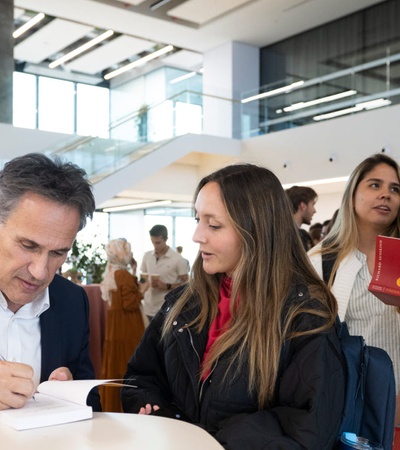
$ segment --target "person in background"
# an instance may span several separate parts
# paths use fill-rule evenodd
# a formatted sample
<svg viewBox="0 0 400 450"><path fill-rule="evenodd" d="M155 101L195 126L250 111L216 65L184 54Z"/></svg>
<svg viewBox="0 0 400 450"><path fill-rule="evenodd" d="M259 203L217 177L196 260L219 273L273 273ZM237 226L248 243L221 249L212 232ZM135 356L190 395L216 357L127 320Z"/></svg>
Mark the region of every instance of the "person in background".
<svg viewBox="0 0 400 450"><path fill-rule="evenodd" d="M248 164L240 164L225 167L202 179L195 192L195 218L197 225L193 239L199 246L199 253L194 263L188 285L179 287L167 295L165 304L149 325L141 342L129 362L125 383L134 384L137 389L123 388L121 392L124 411L131 413L152 414L183 419L202 426L226 448L232 450L277 448L319 450L332 448L336 440L344 401L345 377L340 355L340 345L334 325L337 312L337 303L325 285L316 275L300 242L286 195L277 177L268 169Z"/></svg>
<svg viewBox="0 0 400 450"><path fill-rule="evenodd" d="M107 244L106 251L108 260L103 280L100 285L101 292L103 300L108 302L105 336L103 351L101 377L103 379L122 379L126 371L127 362L141 339L145 329L145 325L141 308L142 292L147 287L144 283L138 287L137 278L129 272L128 265L134 263L130 244L124 239L114 239ZM119 389L108 386L99 387L103 412L122 412Z"/></svg>
<svg viewBox="0 0 400 450"><path fill-rule="evenodd" d="M347 323L350 334L363 336L367 344L382 348L388 353L393 362L398 393L400 389L400 355L399 351L400 333L400 314L397 308L385 304L367 290L374 270L376 237L378 234L400 238L400 170L396 161L384 154L376 154L361 162L350 175L336 219L328 236L317 246L310 251L310 260L322 279L322 255L335 255L335 261L328 284L338 302L340 319ZM400 396L397 395L397 405L396 423L400 424Z"/></svg>
<svg viewBox="0 0 400 450"><path fill-rule="evenodd" d="M149 277L150 287L145 293L143 304L145 313L150 321L156 313L157 313L164 301L165 296L170 290L187 282L188 278L188 269L186 263L181 256L174 251L167 245L168 231L164 225L154 225L149 232L151 241L154 247L154 251L145 252L140 268L141 274L146 273ZM151 275L158 275L157 279Z"/></svg>
<svg viewBox="0 0 400 450"><path fill-rule="evenodd" d="M309 228L309 233L311 237L313 245L311 246L314 246L318 244L321 240L322 239L321 237L322 227L323 227L321 223L314 223L316 224L312 224Z"/></svg>
<svg viewBox="0 0 400 450"><path fill-rule="evenodd" d="M94 373L89 354L89 306L86 294L83 288L56 274L64 262L78 231L85 226L87 218L92 218L95 204L91 186L84 170L69 162L63 162L58 158L51 159L42 154L30 153L13 159L5 164L0 176L0 409L23 407L34 393L39 382L49 380L94 379ZM97 411L101 410L98 392L96 388L89 394L88 403Z"/></svg>
<svg viewBox="0 0 400 450"><path fill-rule="evenodd" d="M336 209L332 216L332 218L325 221L324 220L323 227L321 233L321 240L325 238L329 233L333 226L336 220L339 210L340 209Z"/></svg>
<svg viewBox="0 0 400 450"><path fill-rule="evenodd" d="M315 206L318 197L316 193L312 188L303 186L293 186L285 191L290 201L292 208L293 218L298 228L303 245L306 251L307 251L313 247L313 241L309 233L304 229L300 227L304 224L310 225L312 218L316 211Z"/></svg>
<svg viewBox="0 0 400 450"><path fill-rule="evenodd" d="M177 253L180 254L186 263L187 265L187 269L189 273L190 271L190 264L188 259L187 261L187 259L183 257L182 253L183 251L183 247L181 246L177 246L176 249Z"/></svg>

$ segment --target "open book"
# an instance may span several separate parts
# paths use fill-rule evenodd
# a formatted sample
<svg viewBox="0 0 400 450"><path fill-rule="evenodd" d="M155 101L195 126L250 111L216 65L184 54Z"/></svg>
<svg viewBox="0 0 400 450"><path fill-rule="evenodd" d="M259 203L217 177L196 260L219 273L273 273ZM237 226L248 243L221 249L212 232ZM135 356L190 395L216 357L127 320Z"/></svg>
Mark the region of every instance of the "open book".
<svg viewBox="0 0 400 450"><path fill-rule="evenodd" d="M375 261L374 272L368 288L375 296L388 305L400 306L400 239L386 236L376 236L376 242Z"/></svg>
<svg viewBox="0 0 400 450"><path fill-rule="evenodd" d="M88 419L93 417L92 407L86 405L87 397L91 389L98 385L107 384L114 386L125 386L115 380L83 380L61 381L53 380L41 383L37 388L37 392L34 397L27 402L25 406L19 409L9 409L0 411L0 422L10 426L17 430L22 430L66 423Z"/></svg>

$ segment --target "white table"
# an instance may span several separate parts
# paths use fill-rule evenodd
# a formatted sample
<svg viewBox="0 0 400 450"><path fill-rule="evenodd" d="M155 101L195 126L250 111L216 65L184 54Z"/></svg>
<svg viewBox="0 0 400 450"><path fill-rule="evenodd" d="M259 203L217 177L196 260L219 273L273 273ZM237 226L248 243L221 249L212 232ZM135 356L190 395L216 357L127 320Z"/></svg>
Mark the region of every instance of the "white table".
<svg viewBox="0 0 400 450"><path fill-rule="evenodd" d="M117 413L94 413L93 419L60 425L21 431L17 431L0 423L0 448L6 450L101 450L105 449L136 450L223 450L222 446L204 430L194 425L176 420L153 416Z"/></svg>

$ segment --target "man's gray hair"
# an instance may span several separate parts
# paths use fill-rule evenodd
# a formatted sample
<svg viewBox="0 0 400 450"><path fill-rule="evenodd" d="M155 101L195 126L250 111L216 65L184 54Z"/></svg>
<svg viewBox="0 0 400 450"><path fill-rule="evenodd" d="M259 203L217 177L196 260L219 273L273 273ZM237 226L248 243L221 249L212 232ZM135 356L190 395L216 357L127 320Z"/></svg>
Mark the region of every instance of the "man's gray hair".
<svg viewBox="0 0 400 450"><path fill-rule="evenodd" d="M80 215L80 231L86 224L86 218L92 218L95 207L95 202L91 185L87 178L85 170L70 162L63 161L57 156L49 157L40 153L30 153L13 159L6 163L0 174L0 223L4 223L15 208L22 196L28 193L33 193L44 197L57 203L76 208Z"/></svg>

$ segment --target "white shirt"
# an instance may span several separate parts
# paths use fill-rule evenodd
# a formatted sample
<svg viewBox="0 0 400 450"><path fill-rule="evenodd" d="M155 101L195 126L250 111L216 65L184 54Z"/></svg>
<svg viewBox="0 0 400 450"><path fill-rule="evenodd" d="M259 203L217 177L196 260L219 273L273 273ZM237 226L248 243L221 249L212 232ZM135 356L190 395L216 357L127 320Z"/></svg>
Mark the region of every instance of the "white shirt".
<svg viewBox="0 0 400 450"><path fill-rule="evenodd" d="M159 274L161 281L167 284L175 284L180 282L180 277L188 274L187 262L177 253L170 248L169 248L166 254L162 256L157 260L155 251L145 252L140 269L141 273L155 274ZM150 286L144 295L143 305L145 314L148 316L153 317L158 311L164 302L164 298L168 291L161 289L154 289Z"/></svg>
<svg viewBox="0 0 400 450"><path fill-rule="evenodd" d="M399 347L400 339L400 316L395 307L386 305L369 291L368 286L372 278L368 268L366 255L355 249L356 258L363 264L355 279L351 292L350 299L345 316L345 320L348 326L350 334L363 336L367 344L384 349L392 359L398 393L400 389L400 351Z"/></svg>
<svg viewBox="0 0 400 450"><path fill-rule="evenodd" d="M366 255L355 249L343 259L338 268L332 290L338 304L340 319L346 321L350 334L363 336L367 344L382 348L388 353L392 360L396 382L396 391L400 393L400 352L399 348L400 336L400 315L395 307L386 305L368 291L368 285L371 278L367 265ZM309 251L310 261L322 279L322 258L320 253L314 253L321 244L320 244Z"/></svg>
<svg viewBox="0 0 400 450"><path fill-rule="evenodd" d="M14 362L20 362L31 366L34 371L34 379L35 387L39 384L41 371L41 346L40 315L50 307L48 288L33 301L23 306L15 313L8 309L6 300L0 291L0 351L1 359Z"/></svg>

